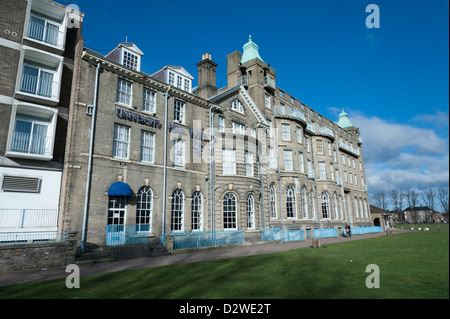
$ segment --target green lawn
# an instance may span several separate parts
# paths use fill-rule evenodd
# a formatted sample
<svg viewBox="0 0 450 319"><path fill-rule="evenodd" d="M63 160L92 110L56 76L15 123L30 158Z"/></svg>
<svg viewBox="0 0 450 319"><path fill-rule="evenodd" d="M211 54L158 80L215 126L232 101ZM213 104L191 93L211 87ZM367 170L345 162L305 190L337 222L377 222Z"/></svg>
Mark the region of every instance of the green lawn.
<svg viewBox="0 0 450 319"><path fill-rule="evenodd" d="M254 298L286 299L297 298L449 298L449 225L441 225L441 232L434 226L427 232L411 232L362 240L325 245L320 249L306 248L272 254L176 265L126 271L81 277L80 281L81 289L66 289L65 279L47 281L4 287L0 287L0 298L213 298L217 299ZM380 288L368 289L365 284L368 275L365 271L367 264L377 264L380 270Z"/></svg>

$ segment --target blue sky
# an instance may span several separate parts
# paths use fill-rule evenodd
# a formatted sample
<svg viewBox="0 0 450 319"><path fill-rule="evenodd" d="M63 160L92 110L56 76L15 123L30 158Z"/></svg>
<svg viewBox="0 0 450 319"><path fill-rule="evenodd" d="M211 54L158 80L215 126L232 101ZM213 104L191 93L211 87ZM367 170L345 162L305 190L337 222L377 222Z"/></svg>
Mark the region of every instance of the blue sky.
<svg viewBox="0 0 450 319"><path fill-rule="evenodd" d="M83 0L71 0L85 15L83 29L86 46L105 55L128 36L128 41L136 43L144 53L142 71L151 74L166 65L181 65L196 78L197 71L196 63L200 61L203 53L208 52L219 65L217 71L217 87L226 86L226 55L237 50L241 51L251 33L254 42L258 44L260 56L276 70L278 86L331 120L337 121L340 110L344 107L354 125L360 128L364 143L363 150L370 195L381 191L416 189L420 190L432 187L448 187L449 181L449 33L449 0L413 1L399 0L367 0L274 1L258 0L201 1ZM380 10L380 28L367 28L365 22L368 15L365 11L367 4L377 4Z"/></svg>

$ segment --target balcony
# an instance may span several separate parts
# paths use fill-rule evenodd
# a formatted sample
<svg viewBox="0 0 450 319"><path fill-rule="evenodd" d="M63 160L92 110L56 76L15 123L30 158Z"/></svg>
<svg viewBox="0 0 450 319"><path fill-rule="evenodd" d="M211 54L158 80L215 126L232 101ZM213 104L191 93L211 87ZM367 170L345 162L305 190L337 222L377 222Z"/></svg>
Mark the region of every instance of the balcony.
<svg viewBox="0 0 450 319"><path fill-rule="evenodd" d="M288 106L278 105L274 105L274 115L278 115L291 117L302 121L306 123L306 118L304 114L300 111L294 108Z"/></svg>
<svg viewBox="0 0 450 319"><path fill-rule="evenodd" d="M20 132L14 132L13 139L10 152L12 152L33 155L38 155L46 157L52 156L51 151L52 137L48 136L44 136L37 134L32 134Z"/></svg>
<svg viewBox="0 0 450 319"><path fill-rule="evenodd" d="M28 28L27 37L31 39L36 40L45 44L50 45L59 49L62 50L64 45L64 32L60 32L60 26L56 24L50 23L48 20L39 18L31 15Z"/></svg>
<svg viewBox="0 0 450 319"><path fill-rule="evenodd" d="M20 88L20 92L40 97L51 99L58 99L56 92L57 92L58 83L53 81L53 74L41 71L40 76L23 73L22 76Z"/></svg>
<svg viewBox="0 0 450 319"><path fill-rule="evenodd" d="M269 76L265 76L264 79L264 87L269 90L274 91L276 87L275 86L275 80L273 78Z"/></svg>
<svg viewBox="0 0 450 319"><path fill-rule="evenodd" d="M236 85L239 85L248 86L248 77L245 75L244 75L240 77L236 80Z"/></svg>
<svg viewBox="0 0 450 319"><path fill-rule="evenodd" d="M360 156L360 154L359 149L356 149L350 146L339 141L339 148L344 150L354 155L359 156Z"/></svg>

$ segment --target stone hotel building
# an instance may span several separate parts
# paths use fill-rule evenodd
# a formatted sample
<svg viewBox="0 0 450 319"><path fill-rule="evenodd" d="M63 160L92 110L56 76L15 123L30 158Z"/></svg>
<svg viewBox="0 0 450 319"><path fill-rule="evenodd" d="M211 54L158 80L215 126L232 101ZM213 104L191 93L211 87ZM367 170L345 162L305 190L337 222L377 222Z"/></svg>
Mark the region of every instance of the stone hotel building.
<svg viewBox="0 0 450 319"><path fill-rule="evenodd" d="M255 42L250 38L243 48L228 55L226 69L227 87L216 87L216 71L219 67L210 54L199 54L198 74L191 74L182 66L161 64L160 70L141 70L142 59L152 59L151 53L142 52L135 43L119 43L110 53L103 55L85 47L81 32L82 13L49 0L0 0L0 63L0 242L8 242L7 234L31 234L32 239L48 239L49 234L76 232L78 242L84 252L86 245L111 246L142 243L164 244L167 238L209 233L239 234L245 242L259 242L267 229L298 230L309 236L316 229L335 229L336 233L348 223L354 226L372 226L359 129L353 126L344 110L337 119L330 120L277 86L277 73L262 57Z"/></svg>
<svg viewBox="0 0 450 319"><path fill-rule="evenodd" d="M145 55L134 43L121 43L107 55L102 55L78 44L69 120L60 212L60 228L79 232L82 244L113 245L146 242L163 243L167 235L202 233L212 231L238 231L250 242L260 241L261 229L278 228L309 232L317 228L343 228L347 222L355 226L370 226L371 222L359 129L352 125L346 113L342 112L336 124L276 86L276 71L260 57L258 46L250 38L241 51L235 51L227 56L227 87L216 88L216 64L207 52L198 63L198 86L193 86L194 77L181 66L166 65L154 73L144 73L140 67Z"/></svg>

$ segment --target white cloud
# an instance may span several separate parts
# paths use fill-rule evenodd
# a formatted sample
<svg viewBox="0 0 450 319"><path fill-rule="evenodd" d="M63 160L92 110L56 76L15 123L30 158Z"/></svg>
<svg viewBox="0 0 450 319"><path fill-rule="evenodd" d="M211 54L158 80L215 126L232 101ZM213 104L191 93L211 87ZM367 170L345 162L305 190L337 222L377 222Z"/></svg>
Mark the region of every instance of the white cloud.
<svg viewBox="0 0 450 319"><path fill-rule="evenodd" d="M386 120L375 117L368 118L362 115L352 115L351 120L355 126L360 128L361 136L363 140L363 152L369 193L373 195L382 190L387 191L394 189L401 190L414 189L421 190L429 188L443 186L448 187L449 181L449 155L448 139L442 139L432 128L422 128L411 125L392 123ZM415 117L413 122L421 119L423 124L424 119L435 120L437 117L423 115ZM442 116L437 112L435 116Z"/></svg>

